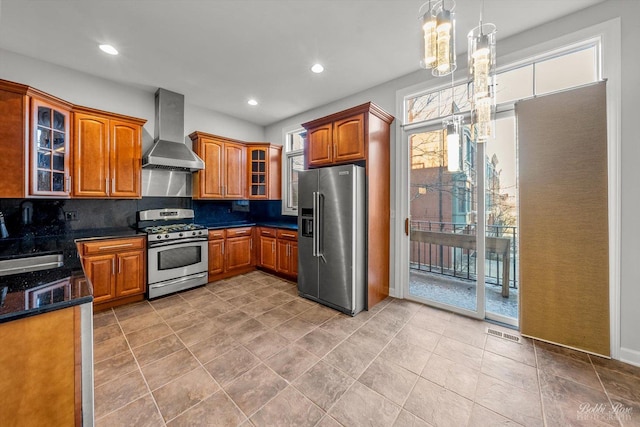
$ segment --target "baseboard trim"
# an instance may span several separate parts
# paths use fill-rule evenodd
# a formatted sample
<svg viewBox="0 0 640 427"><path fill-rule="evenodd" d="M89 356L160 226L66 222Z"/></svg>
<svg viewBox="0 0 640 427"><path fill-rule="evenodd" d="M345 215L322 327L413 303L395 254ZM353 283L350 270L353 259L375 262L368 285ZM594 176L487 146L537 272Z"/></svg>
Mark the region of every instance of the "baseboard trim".
<svg viewBox="0 0 640 427"><path fill-rule="evenodd" d="M619 352L620 358L619 360L626 363L636 366L640 367L640 351L630 349L621 347Z"/></svg>

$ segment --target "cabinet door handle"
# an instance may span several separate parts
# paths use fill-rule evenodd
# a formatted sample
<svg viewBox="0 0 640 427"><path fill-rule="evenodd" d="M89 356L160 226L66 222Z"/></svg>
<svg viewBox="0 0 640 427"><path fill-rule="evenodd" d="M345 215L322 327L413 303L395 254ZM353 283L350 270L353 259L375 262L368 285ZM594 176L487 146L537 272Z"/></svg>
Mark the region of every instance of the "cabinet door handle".
<svg viewBox="0 0 640 427"><path fill-rule="evenodd" d="M275 253L275 241L273 241L272 244L272 252Z"/></svg>
<svg viewBox="0 0 640 427"><path fill-rule="evenodd" d="M295 235L286 233L284 233L283 232L282 237L286 237L295 238Z"/></svg>
<svg viewBox="0 0 640 427"><path fill-rule="evenodd" d="M112 274L114 277L116 273L115 272L115 258L113 258L112 261Z"/></svg>
<svg viewBox="0 0 640 427"><path fill-rule="evenodd" d="M66 185L65 192L70 192L71 190L71 176L67 176L66 179Z"/></svg>
<svg viewBox="0 0 640 427"><path fill-rule="evenodd" d="M115 191L115 177L111 179L111 192Z"/></svg>
<svg viewBox="0 0 640 427"><path fill-rule="evenodd" d="M327 156L330 160L331 156L331 146L329 145L327 145Z"/></svg>
<svg viewBox="0 0 640 427"><path fill-rule="evenodd" d="M107 178L105 178L105 191L108 196L109 194L109 179Z"/></svg>
<svg viewBox="0 0 640 427"><path fill-rule="evenodd" d="M121 274L122 272L122 258L118 258L118 274Z"/></svg>

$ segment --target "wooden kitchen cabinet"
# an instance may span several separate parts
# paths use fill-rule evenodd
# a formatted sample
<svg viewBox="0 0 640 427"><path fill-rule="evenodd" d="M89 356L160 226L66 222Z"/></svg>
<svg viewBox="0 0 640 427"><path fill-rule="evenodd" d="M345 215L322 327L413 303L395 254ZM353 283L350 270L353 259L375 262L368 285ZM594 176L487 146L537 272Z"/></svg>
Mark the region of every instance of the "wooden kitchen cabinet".
<svg viewBox="0 0 640 427"><path fill-rule="evenodd" d="M0 413L0 426L82 426L82 371L81 347L82 343L80 306L74 306L0 324L0 335L2 339L2 350L0 354L0 393L2 397L3 409Z"/></svg>
<svg viewBox="0 0 640 427"><path fill-rule="evenodd" d="M364 166L367 178L367 239L369 250L367 254L367 265L368 291L367 301L369 309L389 295L390 253L390 127L394 118L375 104L370 102L302 124L307 131L304 149L305 168L347 163L356 163Z"/></svg>
<svg viewBox="0 0 640 427"><path fill-rule="evenodd" d="M21 198L31 196L42 197L69 198L71 169L70 138L71 133L70 114L72 104L28 86L0 79L0 140L2 144L3 153L0 157L0 168L3 172L2 184L0 188L0 197Z"/></svg>
<svg viewBox="0 0 640 427"><path fill-rule="evenodd" d="M253 254L253 227L239 227L222 230L209 230L209 282L232 276L245 273L254 269L255 265L255 258Z"/></svg>
<svg viewBox="0 0 640 427"><path fill-rule="evenodd" d="M298 246L297 241L298 237L298 233L294 231L278 229L277 232L277 243L278 247L277 260L277 266L276 271L289 276L297 276L298 252L297 250Z"/></svg>
<svg viewBox="0 0 640 427"><path fill-rule="evenodd" d="M253 247L253 227L240 227L239 228L226 229L226 243L225 247L226 253L226 271L231 271L241 269L249 269L254 266Z"/></svg>
<svg viewBox="0 0 640 427"><path fill-rule="evenodd" d="M73 197L84 198L141 198L142 155L141 150L141 135L145 120L79 107L73 111L74 121L73 167L74 171L73 188Z"/></svg>
<svg viewBox="0 0 640 427"><path fill-rule="evenodd" d="M258 265L263 268L276 271L277 267L277 235L275 229L269 228L261 227L258 234L259 244L259 256Z"/></svg>
<svg viewBox="0 0 640 427"><path fill-rule="evenodd" d="M209 230L208 235L208 269L210 278L215 276L224 272L224 248L225 230Z"/></svg>
<svg viewBox="0 0 640 427"><path fill-rule="evenodd" d="M337 118L331 122L315 125L310 125L307 134L307 146L305 150L306 158L308 166L323 166L346 163L365 160L365 118L364 113L358 113L351 116L342 118Z"/></svg>
<svg viewBox="0 0 640 427"><path fill-rule="evenodd" d="M282 147L267 143L263 144L252 143L247 145L247 169L248 173L247 182L249 199L281 200L281 187Z"/></svg>
<svg viewBox="0 0 640 427"><path fill-rule="evenodd" d="M134 238L112 239L102 239L78 243L78 251L81 257L84 270L94 289L94 310L98 310L138 300L142 300L146 291L146 264L145 237L135 237Z"/></svg>
<svg viewBox="0 0 640 427"><path fill-rule="evenodd" d="M37 97L31 97L31 112L32 126L30 142L31 171L30 178L30 195L43 196L68 197L70 192L70 146L69 142L70 136L70 109L66 106L44 100Z"/></svg>
<svg viewBox="0 0 640 427"><path fill-rule="evenodd" d="M258 265L265 269L274 271L283 275L292 277L297 276L298 250L297 240L298 236L298 232L285 229L278 229L266 227L260 227L259 238L260 244L259 249L260 257Z"/></svg>
<svg viewBox="0 0 640 427"><path fill-rule="evenodd" d="M202 158L205 164L205 168L193 174L193 199L247 199L246 184L246 176L247 172L246 161L246 146L240 141L200 132L194 132L189 135L193 143L193 151Z"/></svg>

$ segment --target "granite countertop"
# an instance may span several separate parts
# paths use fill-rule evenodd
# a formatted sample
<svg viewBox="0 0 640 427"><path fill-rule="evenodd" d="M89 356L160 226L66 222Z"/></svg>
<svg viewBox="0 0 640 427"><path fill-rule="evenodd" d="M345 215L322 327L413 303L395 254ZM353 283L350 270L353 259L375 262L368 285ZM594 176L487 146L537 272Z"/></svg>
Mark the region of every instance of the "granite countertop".
<svg viewBox="0 0 640 427"><path fill-rule="evenodd" d="M92 286L85 277L76 248L76 241L137 236L147 236L130 227L120 227L116 228L94 229L62 232L48 235L27 234L19 237L0 238L0 260L6 260L53 254L62 254L63 266L39 271L0 276L0 323L6 322L59 309L92 302L93 298Z"/></svg>
<svg viewBox="0 0 640 427"><path fill-rule="evenodd" d="M246 221L235 221L237 222L232 222L214 223L204 224L207 228L212 230L217 229L222 229L240 227L259 226L295 230L299 229L297 223L293 223L281 221L256 221L252 222Z"/></svg>

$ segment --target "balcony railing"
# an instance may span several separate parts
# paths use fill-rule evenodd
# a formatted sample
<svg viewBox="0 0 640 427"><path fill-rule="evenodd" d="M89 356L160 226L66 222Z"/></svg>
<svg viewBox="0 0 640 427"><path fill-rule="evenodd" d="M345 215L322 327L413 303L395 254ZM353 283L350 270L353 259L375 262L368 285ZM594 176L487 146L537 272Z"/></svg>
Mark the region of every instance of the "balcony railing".
<svg viewBox="0 0 640 427"><path fill-rule="evenodd" d="M461 224L445 222L411 220L411 229L410 268L440 274L471 280L477 280L475 242L477 229L476 224ZM500 226L490 225L486 227L487 235L485 241L486 250L485 269L485 283L503 286L503 296L508 296L508 288L518 289L518 277L517 228L513 226Z"/></svg>

